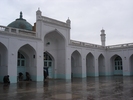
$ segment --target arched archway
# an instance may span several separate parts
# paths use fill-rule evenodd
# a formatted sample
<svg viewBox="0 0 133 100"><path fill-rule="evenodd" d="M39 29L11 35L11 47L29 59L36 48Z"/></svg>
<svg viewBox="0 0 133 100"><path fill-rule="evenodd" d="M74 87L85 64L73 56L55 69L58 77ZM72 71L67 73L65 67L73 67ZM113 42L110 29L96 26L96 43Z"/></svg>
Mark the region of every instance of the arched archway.
<svg viewBox="0 0 133 100"><path fill-rule="evenodd" d="M47 76L50 78L54 78L54 59L51 54L47 53L49 52L44 52L44 69L47 73Z"/></svg>
<svg viewBox="0 0 133 100"><path fill-rule="evenodd" d="M20 50L18 53L17 67L17 74L19 75L20 72L24 74L28 71L27 70L26 63L27 62L29 61L25 58L28 58L25 56L27 55L22 52ZM24 75L24 79L26 79L26 76Z"/></svg>
<svg viewBox="0 0 133 100"><path fill-rule="evenodd" d="M82 66L81 55L77 50L73 52L71 56L71 75L72 79L74 77L81 77L82 75Z"/></svg>
<svg viewBox="0 0 133 100"><path fill-rule="evenodd" d="M18 51L17 62L17 74L21 73L20 72L24 74L24 80L26 78L25 73L27 72L31 75L31 79L35 81L36 81L37 74L36 69L37 71L36 66L36 51L35 50L31 45L27 44L25 45L24 45L21 47L20 48Z"/></svg>
<svg viewBox="0 0 133 100"><path fill-rule="evenodd" d="M44 51L48 51L50 55L51 54L53 56L55 65L54 68L56 69L54 74L54 78L63 78L63 80L66 76L65 71L66 63L65 65L66 50L65 52L66 48L65 50L66 44L65 45L66 41L63 35L56 29L46 34L44 38Z"/></svg>
<svg viewBox="0 0 133 100"><path fill-rule="evenodd" d="M95 74L95 66L94 63L95 65L94 59L94 55L93 57L92 53L88 53L86 57L86 72L87 76L94 76Z"/></svg>
<svg viewBox="0 0 133 100"><path fill-rule="evenodd" d="M0 82L3 82L3 76L7 75L7 64L8 60L7 57L8 51L6 47L3 43L0 42Z"/></svg>
<svg viewBox="0 0 133 100"><path fill-rule="evenodd" d="M130 69L130 74L133 75L133 54L132 54L129 59Z"/></svg>
<svg viewBox="0 0 133 100"><path fill-rule="evenodd" d="M98 66L99 72L99 76L101 76L105 75L105 59L103 55L101 53L100 56L98 58Z"/></svg>
<svg viewBox="0 0 133 100"><path fill-rule="evenodd" d="M123 67L122 58L118 55L113 55L115 56L111 57L111 65L112 69L111 67L113 75L123 75Z"/></svg>

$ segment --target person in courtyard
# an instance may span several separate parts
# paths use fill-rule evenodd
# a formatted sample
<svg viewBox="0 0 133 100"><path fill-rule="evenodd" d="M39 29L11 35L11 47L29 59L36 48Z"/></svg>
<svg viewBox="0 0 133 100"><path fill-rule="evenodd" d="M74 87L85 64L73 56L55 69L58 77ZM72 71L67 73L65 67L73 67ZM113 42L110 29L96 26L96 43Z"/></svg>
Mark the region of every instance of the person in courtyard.
<svg viewBox="0 0 133 100"><path fill-rule="evenodd" d="M44 82L47 77L47 72L44 68Z"/></svg>
<svg viewBox="0 0 133 100"><path fill-rule="evenodd" d="M3 77L4 86L5 85L9 85L10 83L9 75L7 75Z"/></svg>
<svg viewBox="0 0 133 100"><path fill-rule="evenodd" d="M48 75L48 67L44 67L44 81L47 79Z"/></svg>
<svg viewBox="0 0 133 100"><path fill-rule="evenodd" d="M31 78L30 74L27 72L26 73L26 81L32 81Z"/></svg>
<svg viewBox="0 0 133 100"><path fill-rule="evenodd" d="M18 78L19 81L23 81L23 73L20 72Z"/></svg>

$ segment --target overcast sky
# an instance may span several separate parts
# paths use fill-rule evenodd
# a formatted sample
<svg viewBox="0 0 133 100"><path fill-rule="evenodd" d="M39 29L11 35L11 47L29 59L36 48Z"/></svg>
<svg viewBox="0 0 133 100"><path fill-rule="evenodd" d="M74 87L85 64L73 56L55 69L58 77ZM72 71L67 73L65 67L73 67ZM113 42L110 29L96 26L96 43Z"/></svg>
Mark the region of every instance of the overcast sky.
<svg viewBox="0 0 133 100"><path fill-rule="evenodd" d="M39 7L42 12L42 15L48 17L59 20L65 22L69 18L71 21L71 39L74 40L91 43L97 44L101 44L100 35L100 30L103 28L105 30L106 36L106 45L110 45L126 43L133 43L133 0L1 0L0 3L0 25L6 26L17 18L19 18L20 11L24 12L23 13L23 18L33 25L33 24L36 20L36 12Z"/></svg>

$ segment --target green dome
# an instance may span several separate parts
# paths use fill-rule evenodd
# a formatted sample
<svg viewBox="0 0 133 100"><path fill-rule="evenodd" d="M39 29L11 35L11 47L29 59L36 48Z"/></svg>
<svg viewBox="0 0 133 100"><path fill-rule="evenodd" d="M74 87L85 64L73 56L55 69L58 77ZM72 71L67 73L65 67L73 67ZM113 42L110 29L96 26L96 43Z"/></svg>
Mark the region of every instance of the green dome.
<svg viewBox="0 0 133 100"><path fill-rule="evenodd" d="M22 12L20 12L20 18L17 19L8 25L8 27L10 27L22 29L28 30L32 31L32 25L26 21L26 20L22 18Z"/></svg>

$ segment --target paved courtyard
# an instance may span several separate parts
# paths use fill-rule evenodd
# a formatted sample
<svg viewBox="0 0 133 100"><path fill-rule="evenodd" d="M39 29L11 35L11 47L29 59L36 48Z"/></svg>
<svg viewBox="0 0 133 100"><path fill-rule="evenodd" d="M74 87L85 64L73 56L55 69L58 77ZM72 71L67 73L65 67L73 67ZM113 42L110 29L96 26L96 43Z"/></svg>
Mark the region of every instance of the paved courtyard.
<svg viewBox="0 0 133 100"><path fill-rule="evenodd" d="M45 82L20 82L16 84L11 84L8 86L4 86L1 82L0 85L0 100L133 100L133 77L126 77L118 76L115 76L111 77L100 77L98 78L90 77L82 79L78 78L74 78L74 79L70 81L71 80L48 80Z"/></svg>

